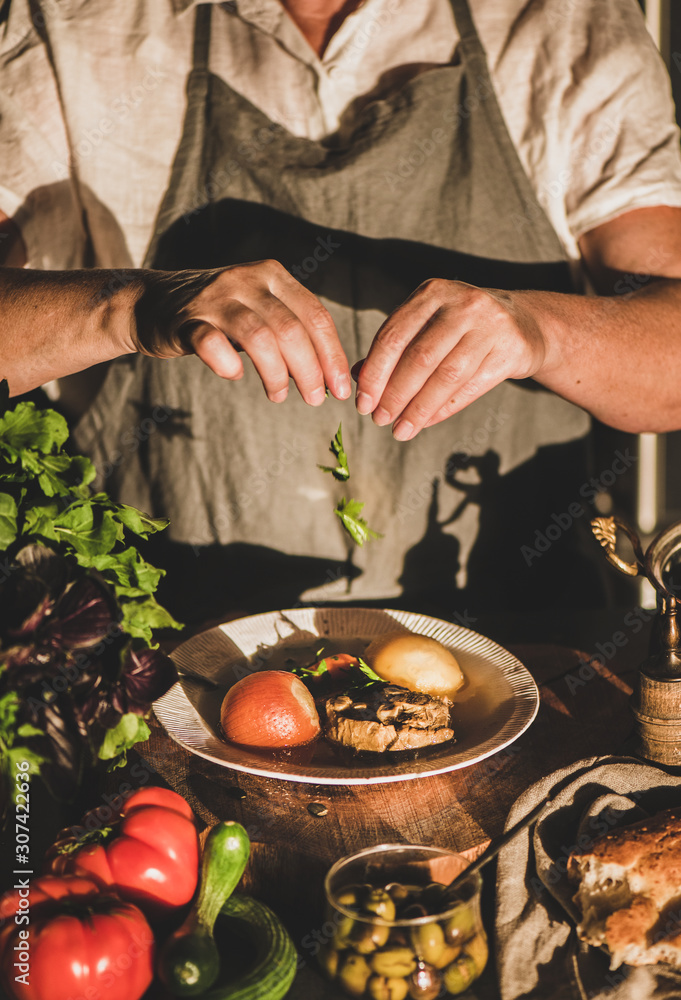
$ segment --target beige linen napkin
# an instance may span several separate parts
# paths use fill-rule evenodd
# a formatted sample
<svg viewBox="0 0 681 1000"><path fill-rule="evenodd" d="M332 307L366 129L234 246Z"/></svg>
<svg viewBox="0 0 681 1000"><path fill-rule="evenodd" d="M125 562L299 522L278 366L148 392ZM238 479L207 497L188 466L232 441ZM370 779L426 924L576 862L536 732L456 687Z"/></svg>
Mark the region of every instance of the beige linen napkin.
<svg viewBox="0 0 681 1000"><path fill-rule="evenodd" d="M521 821L538 803L557 792L556 796L532 827L522 832L500 852L498 860L496 917L497 963L502 1000L637 1000L681 1000L681 973L666 965L610 969L609 957L603 950L583 945L577 938L575 927L579 914L571 901L576 889L566 876L567 859L572 850L588 848L590 842L618 826L627 825L663 809L681 804L681 778L627 757L593 757L551 774L527 790L516 802L507 819L507 829Z"/></svg>

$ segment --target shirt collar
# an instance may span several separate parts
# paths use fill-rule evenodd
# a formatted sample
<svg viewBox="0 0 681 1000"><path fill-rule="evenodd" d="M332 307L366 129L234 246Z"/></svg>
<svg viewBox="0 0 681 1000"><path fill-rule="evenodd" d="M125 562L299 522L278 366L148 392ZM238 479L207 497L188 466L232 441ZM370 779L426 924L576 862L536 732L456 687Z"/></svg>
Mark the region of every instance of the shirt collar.
<svg viewBox="0 0 681 1000"><path fill-rule="evenodd" d="M217 4L223 1L221 0L171 0L173 10L176 15L180 15L192 8L203 2ZM231 0L230 3L224 5L236 9L236 0Z"/></svg>
<svg viewBox="0 0 681 1000"><path fill-rule="evenodd" d="M285 10L279 0L225 0L183 0L171 0L176 15L181 15L194 8L201 3L210 3L214 5L220 5L230 12L268 32L274 32L285 14Z"/></svg>

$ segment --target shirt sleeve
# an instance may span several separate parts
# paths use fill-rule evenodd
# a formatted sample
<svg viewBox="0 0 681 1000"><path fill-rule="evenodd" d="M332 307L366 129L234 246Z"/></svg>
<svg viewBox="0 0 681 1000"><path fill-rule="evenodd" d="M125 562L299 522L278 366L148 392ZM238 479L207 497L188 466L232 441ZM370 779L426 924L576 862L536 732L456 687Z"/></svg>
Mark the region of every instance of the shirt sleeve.
<svg viewBox="0 0 681 1000"><path fill-rule="evenodd" d="M662 205L681 207L681 152L668 73L646 28L637 0L534 0L513 23L506 45L502 47L494 71L500 103L517 150L540 201L571 257L578 258L578 236L632 209ZM513 104L513 91L522 98Z"/></svg>
<svg viewBox="0 0 681 1000"><path fill-rule="evenodd" d="M35 5L32 17L27 0L12 0L6 18L0 25L0 209L16 221L26 245L28 266L38 268L65 268L82 266L85 240L74 181L71 175L70 155L57 86L40 30L44 25L40 7Z"/></svg>

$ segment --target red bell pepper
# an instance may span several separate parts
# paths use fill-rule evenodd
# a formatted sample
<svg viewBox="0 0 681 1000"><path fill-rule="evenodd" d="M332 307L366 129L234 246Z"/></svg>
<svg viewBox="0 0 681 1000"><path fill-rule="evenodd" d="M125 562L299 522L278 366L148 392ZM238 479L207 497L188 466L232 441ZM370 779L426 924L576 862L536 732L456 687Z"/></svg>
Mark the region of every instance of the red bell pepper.
<svg viewBox="0 0 681 1000"><path fill-rule="evenodd" d="M149 918L157 918L190 901L196 889L198 879L199 853L198 837L191 808L183 798L169 789L148 787L134 793L124 801L117 821L110 827L97 827L96 810L86 815L82 824L87 832L80 839L71 828L61 832L56 843L46 854L46 869L55 874L73 874L95 879L101 887L113 890L123 899L135 903Z"/></svg>

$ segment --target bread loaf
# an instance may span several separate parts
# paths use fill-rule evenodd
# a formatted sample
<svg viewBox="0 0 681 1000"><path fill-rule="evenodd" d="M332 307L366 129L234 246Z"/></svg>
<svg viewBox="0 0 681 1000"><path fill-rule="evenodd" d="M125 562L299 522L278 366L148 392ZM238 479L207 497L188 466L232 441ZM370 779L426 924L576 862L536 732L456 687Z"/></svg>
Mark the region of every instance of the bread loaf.
<svg viewBox="0 0 681 1000"><path fill-rule="evenodd" d="M605 946L612 956L611 969L623 963L636 966L667 962L681 969L681 809L666 811L627 827L616 829L595 841L590 849L571 853L567 872L580 883L574 900L583 915L577 930L580 938L592 945Z"/></svg>

